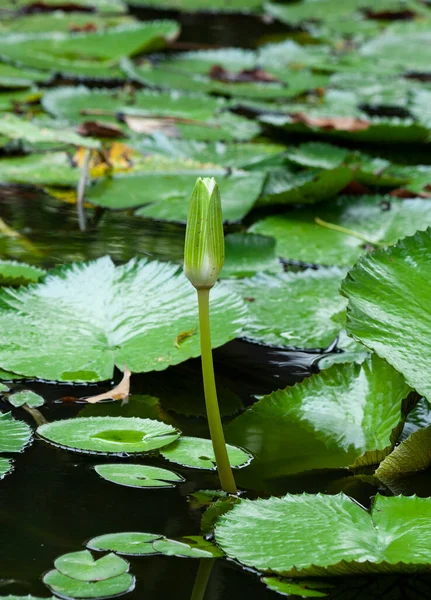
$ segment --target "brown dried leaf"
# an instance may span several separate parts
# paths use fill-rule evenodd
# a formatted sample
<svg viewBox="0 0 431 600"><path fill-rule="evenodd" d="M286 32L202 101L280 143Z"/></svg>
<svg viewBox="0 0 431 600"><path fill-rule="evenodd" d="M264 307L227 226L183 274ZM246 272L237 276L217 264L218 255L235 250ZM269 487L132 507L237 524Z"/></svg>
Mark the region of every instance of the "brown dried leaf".
<svg viewBox="0 0 431 600"><path fill-rule="evenodd" d="M124 134L120 128L114 125L99 121L85 121L76 128L76 132L81 135L85 136L100 137L111 138L124 137Z"/></svg>
<svg viewBox="0 0 431 600"><path fill-rule="evenodd" d="M258 67L251 69L245 69L237 73L230 72L221 65L213 65L209 72L209 76L211 79L226 83L248 83L252 82L267 83L279 83L280 81L273 75Z"/></svg>
<svg viewBox="0 0 431 600"><path fill-rule="evenodd" d="M147 118L124 115L123 120L132 131L150 135L156 132L160 132L169 137L178 137L180 133L174 122L165 119Z"/></svg>
<svg viewBox="0 0 431 600"><path fill-rule="evenodd" d="M427 187L425 187L423 192L412 192L405 188L399 188L394 190L389 193L390 196L399 198L404 199L415 198L431 198L431 190L428 192L426 191Z"/></svg>
<svg viewBox="0 0 431 600"><path fill-rule="evenodd" d="M103 400L107 400L111 399L116 400L122 400L126 398L130 393L130 382L131 372L125 365L123 377L120 383L113 389L111 391L87 398L84 400L89 403L96 403Z"/></svg>
<svg viewBox="0 0 431 600"><path fill-rule="evenodd" d="M316 127L328 130L345 131L351 132L362 131L368 129L370 125L370 122L364 119L353 117L315 117L309 116L301 112L290 114L294 123L303 123L311 127Z"/></svg>

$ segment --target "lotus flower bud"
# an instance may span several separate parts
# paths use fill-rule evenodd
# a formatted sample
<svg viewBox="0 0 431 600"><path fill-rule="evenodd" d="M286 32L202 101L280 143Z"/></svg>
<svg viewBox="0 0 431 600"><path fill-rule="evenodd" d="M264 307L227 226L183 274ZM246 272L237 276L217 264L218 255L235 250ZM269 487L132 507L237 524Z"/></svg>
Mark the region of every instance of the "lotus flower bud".
<svg viewBox="0 0 431 600"><path fill-rule="evenodd" d="M224 243L223 222L220 195L218 186L214 178L198 178L195 185L190 201L186 232L184 259L184 273L195 288L200 289L208 289L213 287L219 275L224 263Z"/></svg>

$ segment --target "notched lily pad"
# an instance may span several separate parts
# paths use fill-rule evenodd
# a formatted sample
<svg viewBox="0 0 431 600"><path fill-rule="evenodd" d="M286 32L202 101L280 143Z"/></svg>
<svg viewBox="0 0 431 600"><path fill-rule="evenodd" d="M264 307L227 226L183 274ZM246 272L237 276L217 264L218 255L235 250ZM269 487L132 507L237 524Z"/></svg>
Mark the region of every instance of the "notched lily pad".
<svg viewBox="0 0 431 600"><path fill-rule="evenodd" d="M155 420L147 419L120 417L88 417L62 420L40 426L37 431L42 438L49 442L71 450L95 453L117 454L146 452L170 444L179 437L180 432L169 425Z"/></svg>
<svg viewBox="0 0 431 600"><path fill-rule="evenodd" d="M124 464L105 464L95 466L95 470L100 476L108 481L129 487L142 488L171 488L176 486L174 485L185 481L183 477L173 472L166 469L146 465Z"/></svg>
<svg viewBox="0 0 431 600"><path fill-rule="evenodd" d="M222 557L225 554L213 543L200 536L188 536L177 539L162 538L153 542L153 548L158 552L170 556L189 558L208 558L206 559Z"/></svg>
<svg viewBox="0 0 431 600"><path fill-rule="evenodd" d="M122 575L129 570L129 563L125 560L112 553L106 555L96 560L88 550L64 554L57 558L54 563L55 568L62 574L78 581L89 582L104 580Z"/></svg>
<svg viewBox="0 0 431 600"><path fill-rule="evenodd" d="M78 598L81 599L108 598L121 595L133 590L135 583L135 577L127 573L107 579L93 582L84 581L80 581L64 575L57 570L52 570L44 575L43 581L54 593L63 598L74 600Z"/></svg>
<svg viewBox="0 0 431 600"><path fill-rule="evenodd" d="M87 547L93 550L110 551L129 556L139 556L157 554L153 547L152 542L160 538L162 535L142 532L120 532L118 533L106 534L92 538L87 544Z"/></svg>
<svg viewBox="0 0 431 600"><path fill-rule="evenodd" d="M216 462L211 440L200 438L181 436L177 441L161 451L162 456L171 462L174 462L183 466L198 469L216 470ZM250 464L253 457L248 453L240 448L231 445L227 445L227 450L231 466L234 468L243 468Z"/></svg>
<svg viewBox="0 0 431 600"><path fill-rule="evenodd" d="M45 402L44 398L34 392L30 390L23 390L10 395L8 398L9 403L16 407L20 407L24 405L36 408L42 406Z"/></svg>

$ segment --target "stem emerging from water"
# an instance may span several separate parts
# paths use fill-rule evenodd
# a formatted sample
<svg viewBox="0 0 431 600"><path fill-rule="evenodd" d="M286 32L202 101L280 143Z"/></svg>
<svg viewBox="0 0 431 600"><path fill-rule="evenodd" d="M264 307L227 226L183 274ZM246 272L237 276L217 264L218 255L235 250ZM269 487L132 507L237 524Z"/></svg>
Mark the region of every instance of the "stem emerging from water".
<svg viewBox="0 0 431 600"><path fill-rule="evenodd" d="M205 593L214 563L214 559L209 559L200 559L199 566L196 577L192 593L190 600L204 600Z"/></svg>
<svg viewBox="0 0 431 600"><path fill-rule="evenodd" d="M200 339L203 380L207 414L209 426L217 467L219 477L222 489L229 493L236 494L237 490L227 452L218 403L215 380L212 353L210 331L209 300L210 289L198 289L199 318L200 328Z"/></svg>

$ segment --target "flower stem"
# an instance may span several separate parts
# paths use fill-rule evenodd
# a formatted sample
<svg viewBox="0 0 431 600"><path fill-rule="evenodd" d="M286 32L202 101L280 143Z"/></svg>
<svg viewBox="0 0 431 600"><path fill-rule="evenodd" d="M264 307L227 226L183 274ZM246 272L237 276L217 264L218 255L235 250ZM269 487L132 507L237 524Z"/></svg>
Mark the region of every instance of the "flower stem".
<svg viewBox="0 0 431 600"><path fill-rule="evenodd" d="M192 593L190 600L204 600L205 593L214 563L214 559L209 559L200 559L197 573Z"/></svg>
<svg viewBox="0 0 431 600"><path fill-rule="evenodd" d="M200 328L200 337L202 369L207 415L209 426L217 467L219 477L222 489L229 493L236 494L237 490L229 460L223 431L218 402L215 381L212 353L210 331L209 298L210 289L198 289L199 320Z"/></svg>

